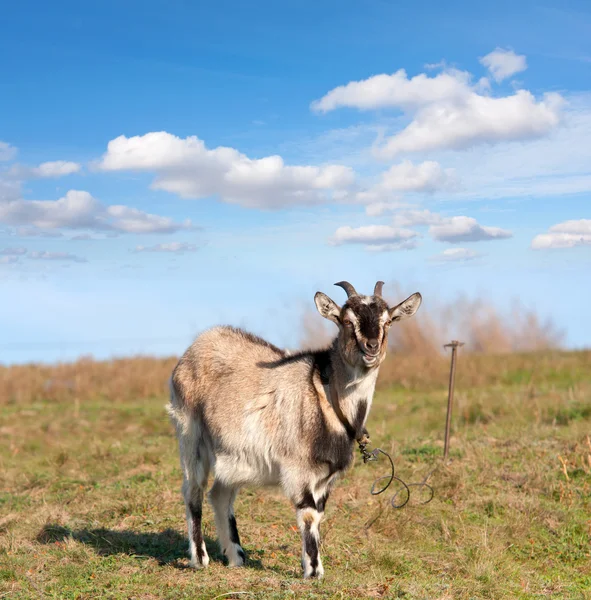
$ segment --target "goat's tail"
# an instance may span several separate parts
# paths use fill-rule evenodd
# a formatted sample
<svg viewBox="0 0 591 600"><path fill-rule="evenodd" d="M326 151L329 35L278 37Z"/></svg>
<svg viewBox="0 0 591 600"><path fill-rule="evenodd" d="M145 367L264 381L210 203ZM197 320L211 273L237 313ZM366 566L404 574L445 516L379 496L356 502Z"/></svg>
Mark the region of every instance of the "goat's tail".
<svg viewBox="0 0 591 600"><path fill-rule="evenodd" d="M195 485L202 490L206 485L211 465L215 464L215 459L212 454L210 446L206 443L207 437L204 423L195 411L191 409L183 395L183 391L174 384L174 375L169 381L170 401L165 407L175 427L179 446L181 467L184 475L183 492L186 498L193 497Z"/></svg>
<svg viewBox="0 0 591 600"><path fill-rule="evenodd" d="M191 416L190 412L187 408L184 398L180 396L178 391L175 386L173 376L168 380L169 388L170 402L166 405L166 409L176 429L178 435L185 436L189 433L191 426Z"/></svg>

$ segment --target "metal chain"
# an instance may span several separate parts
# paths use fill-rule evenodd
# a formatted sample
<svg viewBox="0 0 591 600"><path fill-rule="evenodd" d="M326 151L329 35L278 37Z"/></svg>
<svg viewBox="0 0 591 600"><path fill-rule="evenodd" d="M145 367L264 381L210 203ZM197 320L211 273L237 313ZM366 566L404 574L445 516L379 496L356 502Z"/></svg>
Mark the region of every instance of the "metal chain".
<svg viewBox="0 0 591 600"><path fill-rule="evenodd" d="M402 489L398 490L389 501L393 509L401 509L409 502L411 493L410 487L423 488L429 490L429 497L425 501L418 503L422 505L427 504L434 498L434 490L427 482L430 477L439 467L439 464L427 474L421 482L413 483L407 483L395 474L395 469L393 461L390 455L378 447L370 452L366 448L369 442L368 438L364 438L363 440L358 442L361 455L364 463L377 461L380 453L386 456L390 462L391 474L377 478L372 485L370 492L373 495L378 495L386 491L393 481L396 481L402 485ZM388 482L376 491L376 487L384 479ZM401 493L404 493L402 501L396 501Z"/></svg>

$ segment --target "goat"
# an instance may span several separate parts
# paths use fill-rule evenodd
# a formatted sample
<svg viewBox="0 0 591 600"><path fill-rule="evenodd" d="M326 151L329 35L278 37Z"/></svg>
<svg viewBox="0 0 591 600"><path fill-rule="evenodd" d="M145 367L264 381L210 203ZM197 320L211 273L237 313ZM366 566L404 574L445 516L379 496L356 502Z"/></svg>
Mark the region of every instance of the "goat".
<svg viewBox="0 0 591 600"><path fill-rule="evenodd" d="M393 322L412 316L419 308L422 298L417 292L391 309L382 297L382 281L377 282L372 296L359 295L349 282L335 283L346 291L347 299L342 308L322 292L317 292L314 299L319 314L338 325L338 335L328 349L289 353L243 330L228 326L215 327L200 334L177 363L170 380L170 402L167 407L178 438L191 563L194 568L207 567L209 560L201 530L203 496L210 470L215 470L214 482L208 494L213 509L220 546L230 566L243 566L246 558L240 542L233 506L239 488L246 485L279 485L296 508L296 518L302 537L302 565L304 577L322 577L324 572L319 552L319 526L334 480L351 465L354 442L367 434L365 426L372 401L379 368L386 355L388 331Z"/></svg>

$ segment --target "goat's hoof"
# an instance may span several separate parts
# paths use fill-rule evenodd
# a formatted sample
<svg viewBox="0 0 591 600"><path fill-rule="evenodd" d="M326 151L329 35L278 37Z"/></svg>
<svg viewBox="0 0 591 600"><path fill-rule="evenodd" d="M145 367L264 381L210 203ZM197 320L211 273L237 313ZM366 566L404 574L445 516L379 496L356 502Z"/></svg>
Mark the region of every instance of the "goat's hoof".
<svg viewBox="0 0 591 600"><path fill-rule="evenodd" d="M324 571L323 567L320 563L315 569L310 568L304 571L304 576L303 574L304 579L315 579L319 580L323 579L324 575Z"/></svg>
<svg viewBox="0 0 591 600"><path fill-rule="evenodd" d="M190 567L194 569L203 569L208 567L209 563L209 558L208 556L204 556L200 562L198 559L192 560L190 562Z"/></svg>
<svg viewBox="0 0 591 600"><path fill-rule="evenodd" d="M201 569L206 568L209 564L210 560L204 542L202 542L201 547L201 557L195 548L195 552L191 552L192 557L190 563L191 568L197 569Z"/></svg>
<svg viewBox="0 0 591 600"><path fill-rule="evenodd" d="M244 551L237 543L234 547L227 552L223 552L228 556L228 566L233 567L241 567L245 565L246 560L246 556Z"/></svg>

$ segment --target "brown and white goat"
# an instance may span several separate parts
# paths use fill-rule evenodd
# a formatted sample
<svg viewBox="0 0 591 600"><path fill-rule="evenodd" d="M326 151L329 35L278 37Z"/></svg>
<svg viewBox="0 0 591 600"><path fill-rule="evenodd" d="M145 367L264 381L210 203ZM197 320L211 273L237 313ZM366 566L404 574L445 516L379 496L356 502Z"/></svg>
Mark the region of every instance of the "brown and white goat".
<svg viewBox="0 0 591 600"><path fill-rule="evenodd" d="M323 577L323 568L319 553L319 526L333 482L351 465L354 442L364 434L379 368L386 354L388 331L393 322L412 316L421 304L421 295L417 292L391 309L381 295L383 282L377 282L372 296L359 295L350 283L340 282L349 297L342 308L320 291L314 297L319 314L338 325L339 334L328 349L290 354L247 332L228 326L213 328L202 333L180 359L173 372L170 383L171 397L168 409L178 436L192 567L206 567L209 561L201 529L203 497L210 471L214 471L214 482L209 493L221 548L231 566L242 566L246 560L240 543L233 506L237 491L244 485L279 485L296 508L296 519L302 535L302 565L305 577Z"/></svg>

